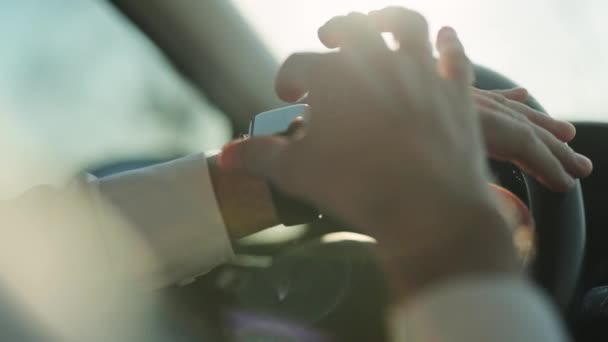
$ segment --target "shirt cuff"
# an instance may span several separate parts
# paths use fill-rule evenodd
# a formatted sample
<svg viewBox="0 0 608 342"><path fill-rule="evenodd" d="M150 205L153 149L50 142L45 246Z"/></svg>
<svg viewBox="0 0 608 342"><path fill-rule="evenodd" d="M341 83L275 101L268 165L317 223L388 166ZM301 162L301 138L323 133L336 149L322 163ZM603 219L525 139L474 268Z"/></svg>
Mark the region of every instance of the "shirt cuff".
<svg viewBox="0 0 608 342"><path fill-rule="evenodd" d="M405 305L394 309L390 318L390 332L393 336L392 341L432 341L441 342L445 341L456 342L475 341L518 342L567 341L566 335L554 308L543 294L525 279L514 277L494 277L479 279L463 279L426 290Z"/></svg>
<svg viewBox="0 0 608 342"><path fill-rule="evenodd" d="M214 192L205 156L200 154L178 159L170 162L115 175L92 181L101 201L101 206L116 212L126 221L139 237L137 245L118 241L122 235L114 236L110 230L106 231L105 236L114 257L130 269L122 270L159 286L186 283L229 260L233 256L232 248ZM133 262L141 256L136 254L141 248L141 240L155 257L156 266L148 262Z"/></svg>

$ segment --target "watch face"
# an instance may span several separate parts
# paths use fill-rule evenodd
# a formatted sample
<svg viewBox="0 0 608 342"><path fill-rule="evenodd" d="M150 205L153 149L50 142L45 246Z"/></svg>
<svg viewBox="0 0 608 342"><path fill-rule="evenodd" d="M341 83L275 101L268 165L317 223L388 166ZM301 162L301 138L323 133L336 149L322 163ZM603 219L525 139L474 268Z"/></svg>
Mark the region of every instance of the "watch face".
<svg viewBox="0 0 608 342"><path fill-rule="evenodd" d="M261 113L255 116L250 125L249 132L250 136L271 135L277 135L286 132L291 122L298 117L304 116L309 107L303 104L298 104Z"/></svg>

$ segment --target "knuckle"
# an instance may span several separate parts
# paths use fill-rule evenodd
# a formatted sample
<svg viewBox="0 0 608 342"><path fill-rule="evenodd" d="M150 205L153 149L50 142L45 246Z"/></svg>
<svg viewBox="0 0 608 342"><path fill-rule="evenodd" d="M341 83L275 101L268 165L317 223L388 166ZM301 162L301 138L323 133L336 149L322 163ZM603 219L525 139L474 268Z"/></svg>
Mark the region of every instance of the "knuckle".
<svg viewBox="0 0 608 342"><path fill-rule="evenodd" d="M515 152L518 154L523 155L521 154L535 153L539 140L535 130L531 125L523 124L519 125L518 136L516 140Z"/></svg>
<svg viewBox="0 0 608 342"><path fill-rule="evenodd" d="M521 113L517 111L509 110L511 109L506 108L506 110L510 115L510 116L524 124L529 126L536 125L531 121L526 116Z"/></svg>
<svg viewBox="0 0 608 342"><path fill-rule="evenodd" d="M530 120L536 123L549 130L551 130L558 126L559 124L557 120L551 117L540 112L532 111L523 111L524 115Z"/></svg>
<svg viewBox="0 0 608 342"><path fill-rule="evenodd" d="M487 92L483 92L478 95L475 95L475 98L479 105L485 108L496 110L498 107L497 103L489 96L488 96Z"/></svg>
<svg viewBox="0 0 608 342"><path fill-rule="evenodd" d="M498 93L490 92L491 95L494 100L501 104L506 104L507 102L507 98L503 95Z"/></svg>
<svg viewBox="0 0 608 342"><path fill-rule="evenodd" d="M420 35L427 39L429 32L429 26L425 17L420 13L402 7L394 6L386 8L386 14L387 20L391 22L392 26L403 34L407 33L409 35Z"/></svg>
<svg viewBox="0 0 608 342"><path fill-rule="evenodd" d="M532 128L533 123L524 115L518 111L511 108L497 101L495 102L494 102L503 115L507 115L518 121L522 124L531 128Z"/></svg>

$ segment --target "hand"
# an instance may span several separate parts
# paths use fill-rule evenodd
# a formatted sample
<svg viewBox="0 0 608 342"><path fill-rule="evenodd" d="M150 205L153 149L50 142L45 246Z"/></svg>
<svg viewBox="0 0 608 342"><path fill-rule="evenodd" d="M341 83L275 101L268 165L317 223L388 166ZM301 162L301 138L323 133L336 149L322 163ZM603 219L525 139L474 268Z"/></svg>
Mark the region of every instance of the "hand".
<svg viewBox="0 0 608 342"><path fill-rule="evenodd" d="M573 151L566 143L572 140L576 134L574 126L567 122L554 119L543 113L529 107L523 103L528 97L527 91L523 87L501 91L487 91L474 89L474 96L481 121L484 140L488 155L494 159L512 162L549 188L556 191L566 190L572 186L573 178L586 177L591 173L593 167L591 161L586 157Z"/></svg>
<svg viewBox="0 0 608 342"><path fill-rule="evenodd" d="M481 121L482 130L487 154L494 159L512 162L549 188L555 191L565 191L574 185L574 178L585 177L592 172L592 163L588 158L573 151L565 142L571 141L576 134L574 126L567 122L554 119L543 113L535 110L522 103L528 99L528 92L522 88L506 90L486 91L473 88L473 93ZM397 7L389 7L382 10L370 12L368 18L379 30L402 32L412 28L406 21L411 19L407 10ZM344 21L334 20L331 25L326 25L319 30L319 38L329 48L336 48L345 45L340 33L346 29ZM401 41L402 49L410 49L409 43ZM472 84L473 75L468 76Z"/></svg>
<svg viewBox="0 0 608 342"><path fill-rule="evenodd" d="M285 101L295 101L307 92L312 112L303 128L291 137L257 137L227 145L221 154L220 165L226 168L244 169L268 179L285 192L313 203L326 213L371 233L383 247L388 265L396 265L400 288L413 289L445 277L474 272L511 272L516 264L510 237L493 195L487 187L488 175L478 118L469 86L471 66L454 31L447 27L438 34L437 45L440 57L437 71L429 48L427 22L417 13L405 10L409 27L392 33L409 48L396 54L386 47L378 30L360 13L331 20L324 29L332 26L346 28L337 30L343 48L338 52L323 54L297 54L290 57L282 67L277 80L277 92Z"/></svg>

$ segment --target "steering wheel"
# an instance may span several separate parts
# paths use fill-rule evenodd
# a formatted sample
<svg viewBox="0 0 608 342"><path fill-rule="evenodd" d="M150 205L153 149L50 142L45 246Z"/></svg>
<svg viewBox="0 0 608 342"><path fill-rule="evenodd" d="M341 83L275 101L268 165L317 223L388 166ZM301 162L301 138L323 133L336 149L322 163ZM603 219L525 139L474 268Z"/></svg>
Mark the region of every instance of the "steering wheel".
<svg viewBox="0 0 608 342"><path fill-rule="evenodd" d="M566 312L576 289L582 266L585 251L586 233L583 198L580 182L577 180L575 187L566 193L557 193L549 191L533 178L523 173L523 177L526 185L528 203L535 222L536 234L536 257L531 268L532 276L540 287L548 293L562 311ZM516 84L504 76L484 67L476 66L476 88L489 90L514 88ZM530 107L544 112L542 106L531 97L527 103Z"/></svg>

